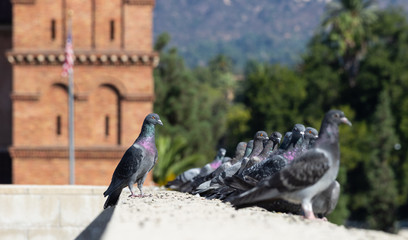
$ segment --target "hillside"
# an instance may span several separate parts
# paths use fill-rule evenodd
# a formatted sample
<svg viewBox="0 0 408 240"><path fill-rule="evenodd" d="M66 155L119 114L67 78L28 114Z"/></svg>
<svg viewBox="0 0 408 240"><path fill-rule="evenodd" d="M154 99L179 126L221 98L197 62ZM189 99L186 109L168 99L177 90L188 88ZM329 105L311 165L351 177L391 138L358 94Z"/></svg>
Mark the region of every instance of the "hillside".
<svg viewBox="0 0 408 240"><path fill-rule="evenodd" d="M222 53L232 57L237 66L243 66L248 59L255 59L272 63L279 62L285 64L292 64L299 60L301 54L304 50L308 41L318 27L323 15L325 6L330 0L259 0L255 1L239 0L208 0L204 1L180 0L156 0L154 20L154 37L163 32L167 32L172 36L171 46L175 46L184 57L190 66L202 65L218 53ZM379 7L383 8L391 6L401 6L408 10L408 0L378 0Z"/></svg>

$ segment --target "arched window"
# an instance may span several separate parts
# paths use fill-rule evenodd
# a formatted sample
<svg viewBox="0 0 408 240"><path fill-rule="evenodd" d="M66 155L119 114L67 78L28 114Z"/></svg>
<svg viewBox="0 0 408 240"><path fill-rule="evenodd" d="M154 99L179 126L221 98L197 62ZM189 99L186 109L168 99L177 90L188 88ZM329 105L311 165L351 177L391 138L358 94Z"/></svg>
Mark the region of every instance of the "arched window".
<svg viewBox="0 0 408 240"><path fill-rule="evenodd" d="M120 145L121 141L121 128L120 124L121 120L121 116L120 95L118 90L113 86L109 84L102 84L93 91L90 96L89 101L90 105L90 109L92 109L92 138L100 144L103 145Z"/></svg>

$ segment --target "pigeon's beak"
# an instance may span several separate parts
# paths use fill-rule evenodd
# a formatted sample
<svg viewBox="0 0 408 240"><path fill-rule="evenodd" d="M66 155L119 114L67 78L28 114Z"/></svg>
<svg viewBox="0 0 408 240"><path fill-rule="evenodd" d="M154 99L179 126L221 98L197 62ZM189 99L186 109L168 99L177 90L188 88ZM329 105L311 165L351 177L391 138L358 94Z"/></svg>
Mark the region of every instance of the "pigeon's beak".
<svg viewBox="0 0 408 240"><path fill-rule="evenodd" d="M300 133L303 137L305 133L304 132L304 131L300 132Z"/></svg>
<svg viewBox="0 0 408 240"><path fill-rule="evenodd" d="M160 120L157 121L159 125L163 125L162 121Z"/></svg>
<svg viewBox="0 0 408 240"><path fill-rule="evenodd" d="M341 120L341 122L350 126L352 126L352 123L345 117L343 117L339 120Z"/></svg>
<svg viewBox="0 0 408 240"><path fill-rule="evenodd" d="M277 138L278 142L282 141L281 140L281 138Z"/></svg>

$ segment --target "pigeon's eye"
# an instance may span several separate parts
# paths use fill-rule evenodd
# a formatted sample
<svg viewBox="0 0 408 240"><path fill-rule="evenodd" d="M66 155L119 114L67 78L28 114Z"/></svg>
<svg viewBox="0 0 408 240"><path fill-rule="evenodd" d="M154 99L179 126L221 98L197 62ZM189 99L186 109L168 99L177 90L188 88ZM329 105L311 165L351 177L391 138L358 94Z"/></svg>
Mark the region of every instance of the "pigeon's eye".
<svg viewBox="0 0 408 240"><path fill-rule="evenodd" d="M337 118L339 117L339 114L335 113L337 114L334 114L334 117Z"/></svg>
<svg viewBox="0 0 408 240"><path fill-rule="evenodd" d="M260 135L261 136L263 136L262 132Z"/></svg>
<svg viewBox="0 0 408 240"><path fill-rule="evenodd" d="M152 115L152 119L155 119L154 115L153 117Z"/></svg>
<svg viewBox="0 0 408 240"><path fill-rule="evenodd" d="M309 131L310 135L312 132L310 129Z"/></svg>

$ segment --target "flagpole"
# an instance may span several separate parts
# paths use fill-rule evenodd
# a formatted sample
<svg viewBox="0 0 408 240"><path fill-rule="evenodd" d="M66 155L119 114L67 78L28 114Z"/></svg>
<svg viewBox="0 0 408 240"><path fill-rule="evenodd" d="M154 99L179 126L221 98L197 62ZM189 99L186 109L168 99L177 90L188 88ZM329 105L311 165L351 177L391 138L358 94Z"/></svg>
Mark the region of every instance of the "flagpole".
<svg viewBox="0 0 408 240"><path fill-rule="evenodd" d="M74 135L74 98L73 77L73 68L70 68L68 72L69 77L68 90L69 114L68 112L69 118L69 174L69 181L70 185L74 185L75 183L75 156ZM72 11L71 9L68 13L68 30L71 35L72 31Z"/></svg>

